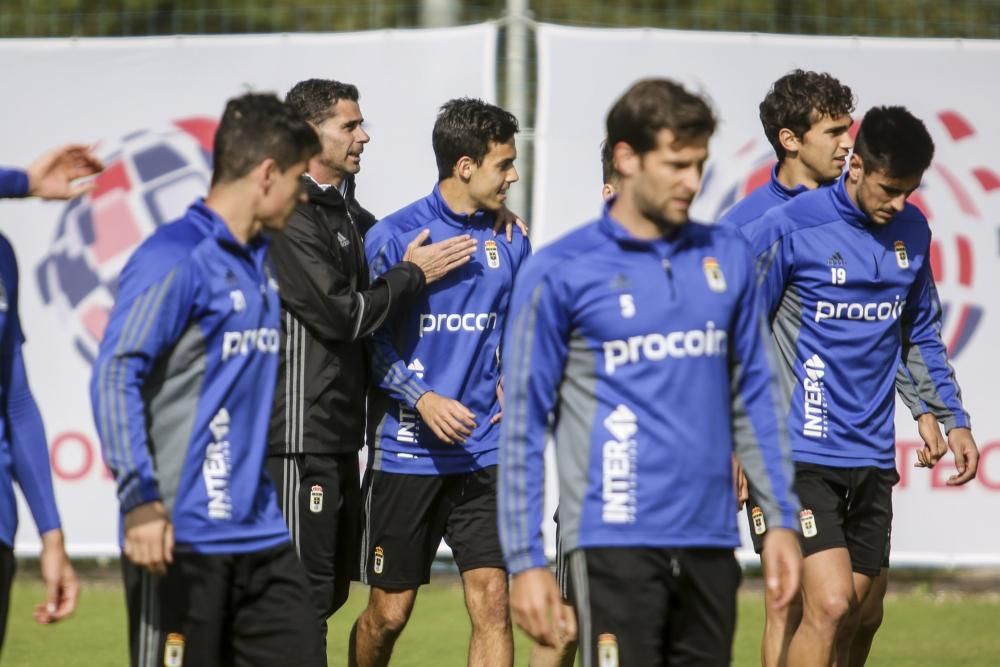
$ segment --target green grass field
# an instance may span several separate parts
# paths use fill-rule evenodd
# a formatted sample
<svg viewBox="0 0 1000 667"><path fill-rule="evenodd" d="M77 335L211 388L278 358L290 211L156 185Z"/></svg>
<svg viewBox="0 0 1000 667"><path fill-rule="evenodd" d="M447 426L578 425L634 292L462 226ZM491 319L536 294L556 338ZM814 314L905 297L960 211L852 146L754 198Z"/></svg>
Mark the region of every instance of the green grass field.
<svg viewBox="0 0 1000 667"><path fill-rule="evenodd" d="M887 619L876 641L869 664L897 667L940 666L989 667L1000 665L1000 598L996 595L933 594L919 585L904 594L891 594L887 604ZM3 667L116 667L127 664L124 602L120 585L112 582L92 581L85 583L78 612L72 620L53 627L36 626L30 614L35 602L42 599L42 586L27 575L14 585L6 645L2 661ZM452 577L438 576L439 582L420 590L413 617L396 648L392 664L399 667L464 666L468 627L459 583ZM747 592L741 595L734 665L750 667L757 664L757 643L763 617L758 593ZM367 589L356 585L348 604L334 617L330 627L330 666L337 667L346 664L345 649L349 628L367 599ZM528 642L521 634L517 635L516 665L527 665Z"/></svg>

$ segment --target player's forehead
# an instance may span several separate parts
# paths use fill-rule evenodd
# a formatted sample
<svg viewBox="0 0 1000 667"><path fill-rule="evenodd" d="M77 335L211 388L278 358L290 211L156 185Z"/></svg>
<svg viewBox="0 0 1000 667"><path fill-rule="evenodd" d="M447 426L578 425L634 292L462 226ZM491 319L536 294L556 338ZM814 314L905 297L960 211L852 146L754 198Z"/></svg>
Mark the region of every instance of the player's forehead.
<svg viewBox="0 0 1000 667"><path fill-rule="evenodd" d="M820 111L814 108L810 115L810 131L824 133L833 130L840 132L849 130L853 122L852 116L848 113L837 113L831 114Z"/></svg>

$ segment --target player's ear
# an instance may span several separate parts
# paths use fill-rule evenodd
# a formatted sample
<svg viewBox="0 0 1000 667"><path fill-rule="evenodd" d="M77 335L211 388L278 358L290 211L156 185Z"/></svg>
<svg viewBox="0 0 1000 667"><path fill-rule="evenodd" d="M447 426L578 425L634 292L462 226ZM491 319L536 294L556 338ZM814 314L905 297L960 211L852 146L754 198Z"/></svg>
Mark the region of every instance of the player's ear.
<svg viewBox="0 0 1000 667"><path fill-rule="evenodd" d="M457 177L463 181L468 181L471 177L475 170L476 165L474 160L470 156L463 155L456 163L453 172Z"/></svg>
<svg viewBox="0 0 1000 667"><path fill-rule="evenodd" d="M627 142L619 141L614 145L612 153L614 167L615 171L625 177L633 176L639 169L641 156Z"/></svg>
<svg viewBox="0 0 1000 667"><path fill-rule="evenodd" d="M252 172L255 176L255 181L261 191L265 194L267 194L277 178L280 174L277 163L273 158L267 157Z"/></svg>
<svg viewBox="0 0 1000 667"><path fill-rule="evenodd" d="M780 144L787 153L797 153L801 148L801 140L793 131L787 128L781 128L778 133L778 140Z"/></svg>
<svg viewBox="0 0 1000 667"><path fill-rule="evenodd" d="M848 170L848 176L852 183L856 183L859 182L863 173L864 169L863 159L856 153L852 153L849 163Z"/></svg>

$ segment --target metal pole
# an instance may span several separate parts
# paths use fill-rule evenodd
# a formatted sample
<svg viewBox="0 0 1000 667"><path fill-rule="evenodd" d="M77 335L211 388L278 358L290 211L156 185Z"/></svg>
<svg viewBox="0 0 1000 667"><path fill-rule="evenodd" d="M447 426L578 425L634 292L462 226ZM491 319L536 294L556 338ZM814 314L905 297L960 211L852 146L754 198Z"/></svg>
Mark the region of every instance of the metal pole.
<svg viewBox="0 0 1000 667"><path fill-rule="evenodd" d="M457 0L422 0L420 7L420 25L427 28L446 27L455 25L458 21L458 5Z"/></svg>
<svg viewBox="0 0 1000 667"><path fill-rule="evenodd" d="M518 119L521 131L518 138L518 158L516 163L520 176L520 181L512 187L509 193L508 207L530 223L530 189L532 181L531 168L533 148L534 131L530 124L534 121L529 116L529 74L528 69L529 47L529 0L507 0L506 49L506 72L504 102L506 109Z"/></svg>

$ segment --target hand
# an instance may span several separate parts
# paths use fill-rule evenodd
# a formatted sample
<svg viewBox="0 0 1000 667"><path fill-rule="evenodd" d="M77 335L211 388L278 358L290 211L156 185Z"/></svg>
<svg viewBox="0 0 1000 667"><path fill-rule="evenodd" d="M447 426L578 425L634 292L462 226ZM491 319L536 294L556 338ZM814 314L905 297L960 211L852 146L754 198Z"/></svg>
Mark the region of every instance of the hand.
<svg viewBox="0 0 1000 667"><path fill-rule="evenodd" d="M154 501L136 507L127 513L124 520L124 530L125 536L124 553L134 564L156 575L164 575L168 564L173 562L172 553L174 546L173 528L162 502Z"/></svg>
<svg viewBox="0 0 1000 667"><path fill-rule="evenodd" d="M38 623L45 624L54 623L71 615L75 610L80 592L80 587L74 570L65 551L63 535L61 530L55 529L42 534L42 549L39 561L42 577L47 589L45 601L35 605L33 616Z"/></svg>
<svg viewBox="0 0 1000 667"><path fill-rule="evenodd" d="M504 206L496 213L496 221L493 230L494 236L498 233L501 228L505 228L505 235L508 243L512 242L513 236L513 228L515 224L526 238L529 234L529 229L520 217L512 212Z"/></svg>
<svg viewBox="0 0 1000 667"><path fill-rule="evenodd" d="M88 147L82 144L72 144L50 150L38 158L26 168L29 182L29 195L49 199L72 199L93 189L94 183L71 185L75 180L96 174L105 168L99 159L93 155Z"/></svg>
<svg viewBox="0 0 1000 667"><path fill-rule="evenodd" d="M924 443L924 447L917 451L918 462L913 466L931 468L947 453L947 444L936 419L931 413L923 413L917 420L919 434Z"/></svg>
<svg viewBox="0 0 1000 667"><path fill-rule="evenodd" d="M532 568L514 575L511 582L510 607L512 621L534 640L543 646L554 647L559 644L559 637L576 637L576 625L574 615L567 612L562 604L558 586L551 572L546 568Z"/></svg>
<svg viewBox="0 0 1000 667"><path fill-rule="evenodd" d="M734 454L732 457L732 465L734 485L737 501L737 512L742 508L749 498L749 493L748 482L744 471L738 457Z"/></svg>
<svg viewBox="0 0 1000 667"><path fill-rule="evenodd" d="M459 444L464 443L467 437L471 435L476 426L475 415L458 401L441 396L432 390L423 394L417 402L416 407L423 421L430 427L437 438L449 444Z"/></svg>
<svg viewBox="0 0 1000 667"><path fill-rule="evenodd" d="M801 572L802 557L797 534L792 530L784 528L769 528L765 534L762 552L762 558L766 580L766 586L773 610L779 610L787 606L799 591Z"/></svg>
<svg viewBox="0 0 1000 667"><path fill-rule="evenodd" d="M434 282L454 269L468 262L476 249L476 240L467 235L454 237L429 245L422 245L429 239L430 231L424 228L408 245L402 259L416 264L424 274L427 285Z"/></svg>
<svg viewBox="0 0 1000 667"><path fill-rule="evenodd" d="M958 474L951 476L945 483L950 486L958 486L966 483L975 477L978 469L979 453L970 429L955 427L948 433L948 445L954 454L955 464Z"/></svg>
<svg viewBox="0 0 1000 667"><path fill-rule="evenodd" d="M500 410L498 413L491 418L491 424L495 424L501 421L503 413L504 402L503 379L501 377L496 386L496 393Z"/></svg>

